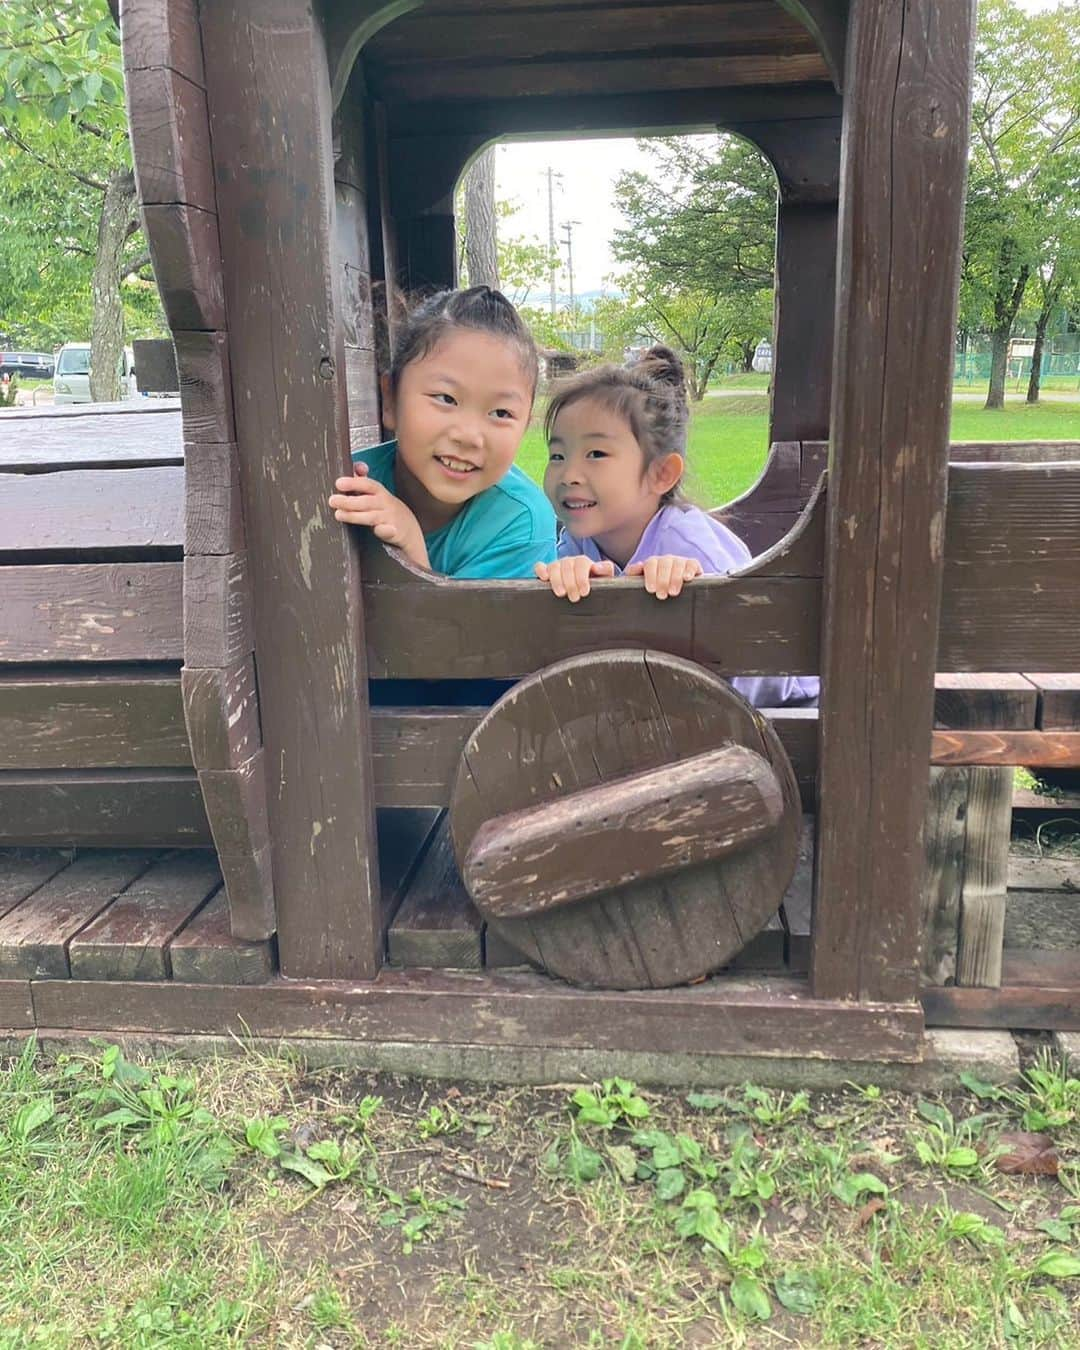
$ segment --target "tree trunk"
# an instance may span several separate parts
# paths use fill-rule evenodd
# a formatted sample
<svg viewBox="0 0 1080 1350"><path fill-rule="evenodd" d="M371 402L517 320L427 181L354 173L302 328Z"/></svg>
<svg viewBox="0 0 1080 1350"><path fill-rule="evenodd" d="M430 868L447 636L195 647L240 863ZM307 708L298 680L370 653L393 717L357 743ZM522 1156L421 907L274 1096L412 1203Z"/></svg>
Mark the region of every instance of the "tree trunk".
<svg viewBox="0 0 1080 1350"><path fill-rule="evenodd" d="M1031 368L1026 398L1027 404L1038 404L1040 395L1041 375L1041 367L1045 336L1051 312L1045 308L1040 314L1037 321Z"/></svg>
<svg viewBox="0 0 1080 1350"><path fill-rule="evenodd" d="M753 373L753 360L756 348L756 343L752 342L741 342L742 364L742 373Z"/></svg>
<svg viewBox="0 0 1080 1350"><path fill-rule="evenodd" d="M90 392L93 402L114 401L121 397L120 370L124 332L123 310L120 289L120 259L125 242L129 235L136 204L134 176L130 170L117 170L109 175L99 223L97 248L91 285L92 301Z"/></svg>
<svg viewBox="0 0 1080 1350"><path fill-rule="evenodd" d="M467 174L465 185L465 261L469 284L498 288L495 200L495 146L491 145L474 161Z"/></svg>
<svg viewBox="0 0 1080 1350"><path fill-rule="evenodd" d="M1016 246L1012 240L1006 238L1001 245L997 289L994 304L994 324L992 330L992 356L989 386L985 409L1003 409L1005 400L1005 386L1008 342L1022 301L1030 273L1030 264L1024 263L1014 277Z"/></svg>
<svg viewBox="0 0 1080 1350"><path fill-rule="evenodd" d="M999 410L1004 407L1004 400L1008 344L1012 328L1011 321L1008 326L1002 329L993 331L991 335L991 362L988 395L984 405L984 409Z"/></svg>

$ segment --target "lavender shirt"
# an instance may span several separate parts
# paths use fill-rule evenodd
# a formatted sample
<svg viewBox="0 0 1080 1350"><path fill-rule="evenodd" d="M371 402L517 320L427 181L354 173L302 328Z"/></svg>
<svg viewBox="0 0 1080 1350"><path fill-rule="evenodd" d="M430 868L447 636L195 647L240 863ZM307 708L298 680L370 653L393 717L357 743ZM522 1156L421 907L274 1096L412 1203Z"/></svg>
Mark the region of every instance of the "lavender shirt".
<svg viewBox="0 0 1080 1350"><path fill-rule="evenodd" d="M674 555L698 560L707 575L725 574L743 568L753 557L744 543L721 523L696 507L683 508L670 505L660 509L647 526L638 545L627 566L661 555ZM754 706L773 707L795 703L807 706L816 705L820 684L816 677L743 677L730 680L734 688ZM593 538L576 539L563 528L558 541L559 557L584 555L597 562L605 559ZM615 575L622 575L623 569L615 564Z"/></svg>

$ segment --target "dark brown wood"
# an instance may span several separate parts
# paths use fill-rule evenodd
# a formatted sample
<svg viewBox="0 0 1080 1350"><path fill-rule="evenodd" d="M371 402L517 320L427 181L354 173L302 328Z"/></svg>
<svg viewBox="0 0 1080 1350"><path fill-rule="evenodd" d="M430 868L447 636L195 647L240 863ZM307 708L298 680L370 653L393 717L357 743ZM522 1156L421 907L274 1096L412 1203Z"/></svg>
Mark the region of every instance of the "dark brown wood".
<svg viewBox="0 0 1080 1350"><path fill-rule="evenodd" d="M173 335L177 358L183 416L184 437L187 442L235 442L236 432L234 417L228 335L223 332L174 331Z"/></svg>
<svg viewBox="0 0 1080 1350"><path fill-rule="evenodd" d="M961 730L991 727L1012 730L1024 730L1036 727L1037 689L1030 679L1021 674L938 674L935 678L934 726L940 729Z"/></svg>
<svg viewBox="0 0 1080 1350"><path fill-rule="evenodd" d="M373 753L376 797L380 806L395 807L448 806L458 761L470 734L487 711L486 707L422 708L379 706L372 709ZM813 808L817 762L817 710L813 708L761 709L769 720L791 760L805 807Z"/></svg>
<svg viewBox="0 0 1080 1350"><path fill-rule="evenodd" d="M167 979L171 975L167 952L169 941L221 885L221 876L213 852L193 851L165 857L157 861L119 895L100 915L72 937L67 950L72 979L85 979L147 981Z"/></svg>
<svg viewBox="0 0 1080 1350"><path fill-rule="evenodd" d="M1080 732L1013 731L1003 732L979 731L934 731L931 758L934 764L1003 765L1024 765L1032 767L1080 767Z"/></svg>
<svg viewBox="0 0 1080 1350"><path fill-rule="evenodd" d="M272 941L245 942L234 937L231 932L228 906L224 890L220 891L194 915L168 944L167 953L172 979L186 983L230 985L252 985L265 983L275 973L276 963Z"/></svg>
<svg viewBox="0 0 1080 1350"><path fill-rule="evenodd" d="M601 64L588 60L509 62L416 67L394 67L373 74L372 91L389 105L426 99L450 101L474 98L480 88L490 98L572 97L591 94L600 86L609 94L632 94L644 90L685 90L807 83L828 78L827 68L816 51L790 55L756 54L723 56L722 61L716 54L679 56L614 57Z"/></svg>
<svg viewBox="0 0 1080 1350"><path fill-rule="evenodd" d="M223 329L225 316L218 221L215 212L181 204L144 206L143 219L163 307L174 336L183 332ZM178 340L177 354L182 396L184 392L184 363Z"/></svg>
<svg viewBox="0 0 1080 1350"><path fill-rule="evenodd" d="M34 671L0 675L0 769L58 769L153 767L191 767L191 754L184 725L178 674L173 668L146 674L130 667L106 674L87 675Z"/></svg>
<svg viewBox="0 0 1080 1350"><path fill-rule="evenodd" d="M245 658L253 648L253 600L249 578L247 553L222 555L187 555L184 561L184 662L194 668L227 667Z"/></svg>
<svg viewBox="0 0 1080 1350"><path fill-rule="evenodd" d="M200 85L204 82L201 41L199 32L197 0L167 0L164 4L157 0L124 0L121 17L121 29L124 67L127 72L150 67L166 66Z"/></svg>
<svg viewBox="0 0 1080 1350"><path fill-rule="evenodd" d="M944 8L927 0L853 0L848 34L839 259L826 570L812 987L818 997L904 1000L917 994L923 861L921 834L926 806L946 488L951 359L966 161L974 3L964 0Z"/></svg>
<svg viewBox="0 0 1080 1350"><path fill-rule="evenodd" d="M1072 581L1080 562L1080 463L953 464L949 474L945 577L937 662L939 670L1015 671L1030 668L1067 672L1080 669L1080 592Z"/></svg>
<svg viewBox="0 0 1080 1350"><path fill-rule="evenodd" d="M569 612L545 588L530 582L451 581L412 569L400 556L377 547L367 553L364 588L369 660L372 676L410 678L504 678L521 676L562 657L623 646L653 646L693 660L726 674L817 674L821 589L821 534L825 505L821 495L810 503L797 530L735 578L704 578L690 585L676 601L660 605L631 579L595 583L591 595ZM497 607L500 622L492 625L490 615Z"/></svg>
<svg viewBox="0 0 1080 1350"><path fill-rule="evenodd" d="M241 552L244 548L243 517L237 452L234 443L190 443L185 450L185 507L186 551L193 554L225 554Z"/></svg>
<svg viewBox="0 0 1080 1350"><path fill-rule="evenodd" d="M837 204L782 202L778 208L776 250L776 295L773 342L774 357L770 412L770 440L814 440L828 437L832 378L833 333L835 309L829 301L835 290L836 270ZM798 123L793 125L793 135L798 135Z"/></svg>
<svg viewBox="0 0 1080 1350"><path fill-rule="evenodd" d="M432 127L453 127L457 133L479 136L480 143L503 135L579 133L584 125L613 132L623 129L633 134L683 132L689 127L724 127L750 121L840 116L843 107L837 93L825 85L666 91L638 90L624 95L598 91L571 99L555 96L498 99L484 96L481 83L474 98L449 101L422 100L387 108L389 137L394 155L401 140L428 133Z"/></svg>
<svg viewBox="0 0 1080 1350"><path fill-rule="evenodd" d="M248 656L228 668L196 669L185 667L180 676L183 695L182 717L186 720L186 741L190 746L189 760L202 770L236 769L252 757L261 744L254 666L252 658Z"/></svg>
<svg viewBox="0 0 1080 1350"><path fill-rule="evenodd" d="M247 941L265 939L275 932L277 925L267 808L267 782L264 750L260 749L237 769L199 770L199 782L228 895L233 935ZM316 831L308 846L315 847Z"/></svg>
<svg viewBox="0 0 1080 1350"><path fill-rule="evenodd" d="M826 62L835 87L839 89L843 88L849 9L849 0L779 0L780 5L802 23L813 37Z"/></svg>
<svg viewBox="0 0 1080 1350"><path fill-rule="evenodd" d="M181 562L155 562L3 567L2 572L4 595L0 610L0 663L53 661L74 662L178 661L183 657L181 630Z"/></svg>
<svg viewBox="0 0 1080 1350"><path fill-rule="evenodd" d="M148 770L103 769L78 771L0 772L0 843L26 846L155 847L208 845L212 840L194 772L164 769Z"/></svg>
<svg viewBox="0 0 1080 1350"><path fill-rule="evenodd" d="M466 887L487 917L524 918L572 904L632 882L727 858L775 832L784 804L779 782L762 756L740 745L727 745L678 762L575 792L551 802L489 820L474 837L463 867Z"/></svg>
<svg viewBox="0 0 1080 1350"><path fill-rule="evenodd" d="M395 966L463 969L478 970L482 967L481 919L464 888L453 853L448 824L445 818L437 828L400 906L388 929L387 940L388 962Z"/></svg>
<svg viewBox="0 0 1080 1350"><path fill-rule="evenodd" d="M124 466L129 467L182 464L184 459L178 403L167 400L134 400L126 404L103 405L108 411L76 405L49 405L36 409L8 410L0 418L0 474L85 470L89 468Z"/></svg>
<svg viewBox="0 0 1080 1350"><path fill-rule="evenodd" d="M999 443L991 442L955 442L950 447L950 461L960 463L999 462L1019 462L1036 463L1080 460L1080 441L1036 441L1030 442L1008 441Z"/></svg>
<svg viewBox="0 0 1080 1350"><path fill-rule="evenodd" d="M55 850L3 849L0 853L0 917L15 907L69 864L72 856Z"/></svg>
<svg viewBox="0 0 1080 1350"><path fill-rule="evenodd" d="M922 991L921 998L928 1026L1028 1030L1080 1030L1080 977L1069 985L1011 985L1005 972L1001 988L927 988Z"/></svg>
<svg viewBox="0 0 1080 1350"><path fill-rule="evenodd" d="M242 0L203 9L202 24L229 318L230 349L248 552L256 606L255 647L269 790L268 804L282 971L293 977L368 978L381 962L383 943L377 877L362 615L355 541L333 520L325 504L327 487L348 462L348 425L343 381L344 345L334 302L332 138L328 61L319 17L304 0ZM277 135L253 135L253 128L273 123Z"/></svg>
<svg viewBox="0 0 1080 1350"><path fill-rule="evenodd" d="M135 166L138 197L143 206L182 203L214 214L216 205L205 93L201 87L168 68L158 67L128 70L125 81L132 142L140 147Z"/></svg>
<svg viewBox="0 0 1080 1350"><path fill-rule="evenodd" d="M384 971L371 983L274 981L255 989L116 982L38 981L32 987L37 1025L44 1028L312 1037L338 1037L387 1042L523 1046L724 1056L758 1054L792 1058L917 1062L923 1053L922 1012L917 1005L846 1004L810 999L803 982L792 980L756 981L749 987L722 977L688 989L624 992L571 990L535 974Z"/></svg>
<svg viewBox="0 0 1080 1350"><path fill-rule="evenodd" d="M0 978L66 977L69 973L68 946L72 938L146 871L154 859L152 852L88 852L44 884L0 921Z"/></svg>
<svg viewBox="0 0 1080 1350"><path fill-rule="evenodd" d="M380 809L377 813L377 834L381 921L385 931L399 909L408 888L424 856L443 813L427 807L408 807L403 809Z"/></svg>
<svg viewBox="0 0 1080 1350"><path fill-rule="evenodd" d="M750 747L773 767L783 804L775 833L716 864L699 864L659 878L636 879L580 903L522 917L498 918L474 895L488 922L535 963L576 983L626 988L658 987L696 978L724 964L766 924L780 902L795 865L799 826L795 778L774 733L723 681L684 661L658 652L617 651L566 660L522 681L494 706L467 743L452 802L451 825L459 865L466 858L486 822L667 765L674 774L681 760L733 743ZM618 863L597 858L600 874L618 876ZM536 868L538 894L546 884Z"/></svg>
<svg viewBox="0 0 1080 1350"><path fill-rule="evenodd" d="M140 392L160 394L179 394L179 380L176 365L175 351L171 338L159 339L133 339L132 344L135 367Z"/></svg>
<svg viewBox="0 0 1080 1350"><path fill-rule="evenodd" d="M1080 985L1080 953L1075 946L1065 950L1049 950L1044 948L1014 949L1006 951L1003 969L1006 984L1015 987L1029 987L1035 989L1069 988Z"/></svg>
<svg viewBox="0 0 1080 1350"><path fill-rule="evenodd" d="M1036 690L1038 695L1038 726L1045 731L1059 731L1080 730L1080 673L1056 674L1041 673L1027 674L1026 678Z"/></svg>
<svg viewBox="0 0 1080 1350"><path fill-rule="evenodd" d="M451 61L467 69L476 62L497 62L508 57L563 58L589 53L642 53L648 55L671 46L675 33L680 48L712 51L719 66L726 61L725 53L753 48L783 54L813 52L816 43L798 19L779 12L773 0L755 0L737 5L673 3L661 5L590 4L583 15L581 4L464 5L449 13L426 5L387 26L370 41L365 53L367 61L383 68L438 68Z"/></svg>
<svg viewBox="0 0 1080 1350"><path fill-rule="evenodd" d="M374 707L371 716L373 765L376 798L381 806L444 806L448 803L461 752L470 734L486 712L486 708L400 708Z"/></svg>
<svg viewBox="0 0 1080 1350"><path fill-rule="evenodd" d="M73 560L86 552L144 550L150 548L179 552L184 542L183 505L184 469L179 466L90 473L0 474L0 558L25 553L63 553ZM79 506L75 511L70 505L77 499Z"/></svg>

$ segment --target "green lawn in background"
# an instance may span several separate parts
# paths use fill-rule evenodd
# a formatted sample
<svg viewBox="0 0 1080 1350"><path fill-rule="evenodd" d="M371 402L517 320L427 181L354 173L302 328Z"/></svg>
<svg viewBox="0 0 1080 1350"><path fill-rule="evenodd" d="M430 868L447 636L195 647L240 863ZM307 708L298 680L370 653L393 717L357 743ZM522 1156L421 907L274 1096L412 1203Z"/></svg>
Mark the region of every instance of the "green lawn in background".
<svg viewBox="0 0 1080 1350"><path fill-rule="evenodd" d="M730 397L708 397L693 409L690 435L688 488L695 501L710 507L729 501L746 490L761 472L767 450L767 395L749 391ZM1028 407L1021 395L1011 397L1003 411L986 411L977 403L957 400L953 406L951 440L960 441L1080 440L1080 402L1055 401ZM539 415L524 439L517 462L535 480L541 482L546 456Z"/></svg>

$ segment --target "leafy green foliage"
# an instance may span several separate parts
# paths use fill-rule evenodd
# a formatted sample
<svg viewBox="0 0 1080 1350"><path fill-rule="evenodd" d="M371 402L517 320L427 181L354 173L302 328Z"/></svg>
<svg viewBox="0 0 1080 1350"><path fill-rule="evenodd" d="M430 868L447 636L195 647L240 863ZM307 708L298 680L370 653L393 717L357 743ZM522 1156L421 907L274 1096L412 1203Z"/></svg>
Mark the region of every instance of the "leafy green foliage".
<svg viewBox="0 0 1080 1350"><path fill-rule="evenodd" d="M110 182L126 204L129 228L121 254L110 262L120 278L149 267L135 207L118 32L102 0L7 0L0 8L0 230L3 236L5 266L0 271L0 304L5 340L17 346L47 347L90 336L92 324L91 278L99 246L99 225ZM163 321L154 284L133 279L121 288L132 334L161 332Z"/></svg>
<svg viewBox="0 0 1080 1350"><path fill-rule="evenodd" d="M653 173L631 172L620 176L614 193L627 225L616 232L611 245L615 258L627 268L621 279L638 332L678 348L687 360L693 399L700 400L718 363L725 357L745 365L758 340L771 332L773 264L775 241L776 181L772 169L756 149L735 136L656 139L643 143L657 165Z"/></svg>

